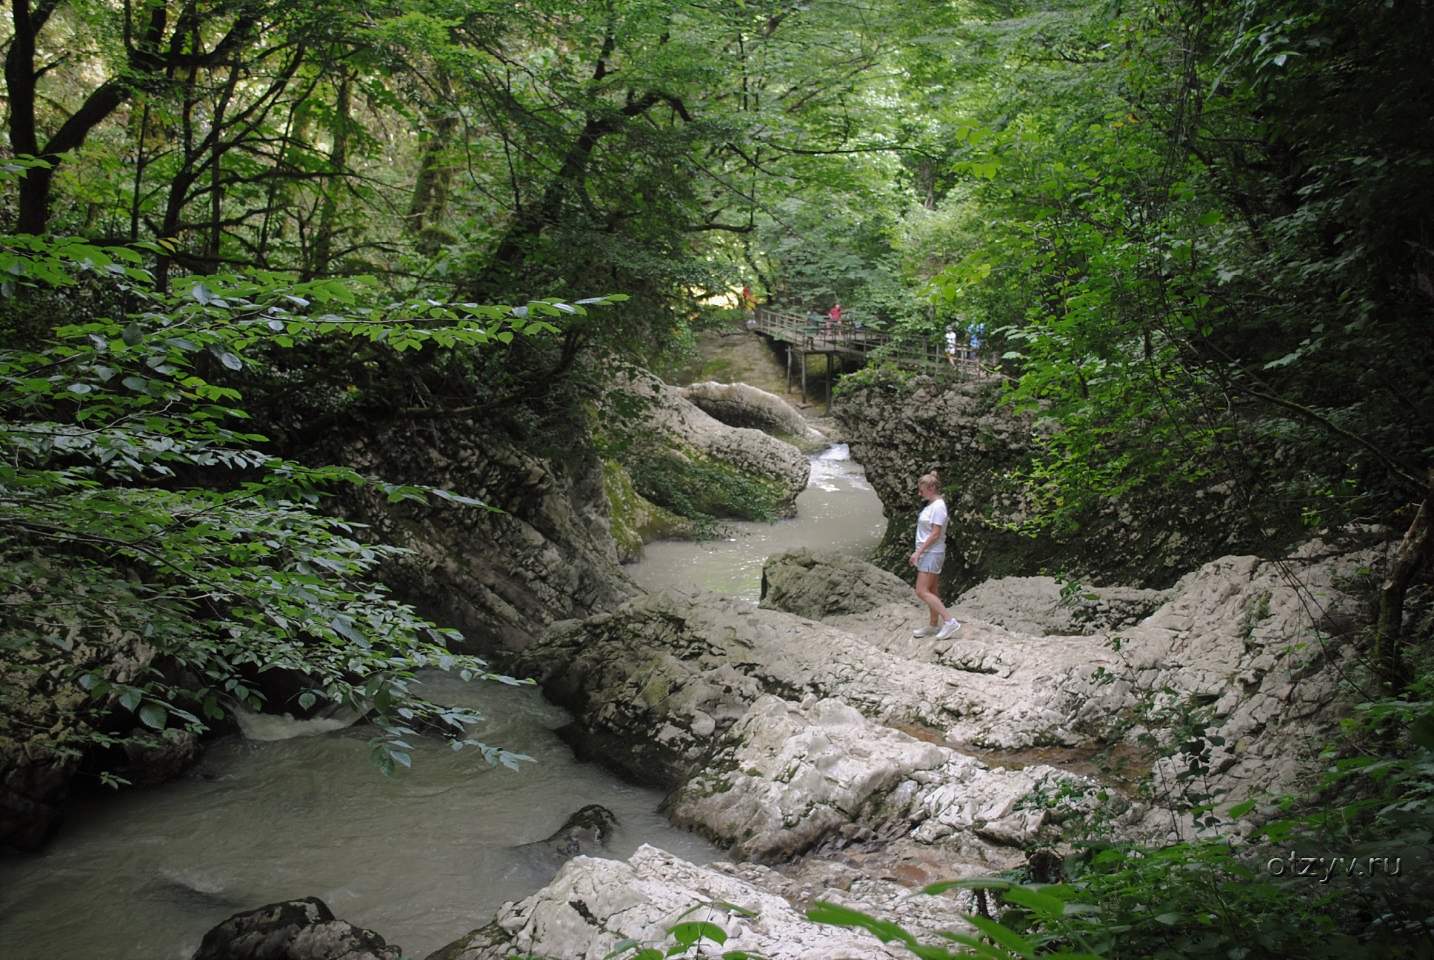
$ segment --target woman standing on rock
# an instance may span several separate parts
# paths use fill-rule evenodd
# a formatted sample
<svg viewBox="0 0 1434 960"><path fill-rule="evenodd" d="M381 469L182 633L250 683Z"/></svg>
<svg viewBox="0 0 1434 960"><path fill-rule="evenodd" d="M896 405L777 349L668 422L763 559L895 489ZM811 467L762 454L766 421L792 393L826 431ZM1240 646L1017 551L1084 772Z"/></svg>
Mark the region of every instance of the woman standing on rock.
<svg viewBox="0 0 1434 960"><path fill-rule="evenodd" d="M961 623L949 615L937 592L939 574L944 563L946 526L948 522L948 511L939 491L939 479L936 472L923 475L918 482L918 491L928 503L918 516L916 535L916 549L908 560L917 570L915 594L929 609L930 621L928 627L915 629L912 636L919 638L935 636L939 639L946 639L960 629Z"/></svg>

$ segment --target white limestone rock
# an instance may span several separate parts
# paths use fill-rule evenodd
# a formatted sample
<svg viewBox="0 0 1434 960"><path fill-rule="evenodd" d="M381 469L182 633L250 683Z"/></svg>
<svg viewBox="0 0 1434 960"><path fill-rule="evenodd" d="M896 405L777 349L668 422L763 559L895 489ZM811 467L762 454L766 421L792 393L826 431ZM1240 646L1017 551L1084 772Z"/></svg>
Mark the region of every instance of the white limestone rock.
<svg viewBox="0 0 1434 960"><path fill-rule="evenodd" d="M493 923L431 955L427 960L494 960L515 956L576 960L602 960L624 939L668 945L667 930L681 921L708 921L722 928L727 936L722 950L742 950L774 960L883 960L909 956L904 950L884 945L866 932L812 923L786 899L757 885L768 873L759 867L743 866L741 878L717 868L696 866L645 844L625 862L585 857L571 859L547 887L522 901L505 905ZM736 904L743 912L725 910L719 903Z"/></svg>

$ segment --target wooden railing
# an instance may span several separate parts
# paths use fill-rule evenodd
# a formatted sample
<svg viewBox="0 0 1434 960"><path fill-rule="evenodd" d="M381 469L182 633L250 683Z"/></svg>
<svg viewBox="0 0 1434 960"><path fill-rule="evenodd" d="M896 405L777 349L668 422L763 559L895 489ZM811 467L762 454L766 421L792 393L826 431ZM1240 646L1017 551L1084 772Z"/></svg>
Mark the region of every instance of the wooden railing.
<svg viewBox="0 0 1434 960"><path fill-rule="evenodd" d="M884 332L862 328L846 320L834 324L828 317L810 318L758 306L752 313L748 326L760 333L796 346L804 353L836 353L881 361L889 361L904 369L952 373L964 377L985 377L993 372L983 366L978 355L965 348L959 348L954 365L945 353L943 341L923 338L898 337Z"/></svg>

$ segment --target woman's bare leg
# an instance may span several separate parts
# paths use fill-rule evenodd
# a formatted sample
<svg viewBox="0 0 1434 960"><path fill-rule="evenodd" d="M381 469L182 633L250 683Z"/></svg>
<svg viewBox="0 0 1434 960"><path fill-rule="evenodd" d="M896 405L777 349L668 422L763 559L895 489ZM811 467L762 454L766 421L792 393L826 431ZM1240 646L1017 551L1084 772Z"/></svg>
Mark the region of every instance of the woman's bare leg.
<svg viewBox="0 0 1434 960"><path fill-rule="evenodd" d="M923 571L918 571L915 591L918 598L929 607L930 615L930 625L934 627L943 623L948 617L947 611L937 593L938 575Z"/></svg>

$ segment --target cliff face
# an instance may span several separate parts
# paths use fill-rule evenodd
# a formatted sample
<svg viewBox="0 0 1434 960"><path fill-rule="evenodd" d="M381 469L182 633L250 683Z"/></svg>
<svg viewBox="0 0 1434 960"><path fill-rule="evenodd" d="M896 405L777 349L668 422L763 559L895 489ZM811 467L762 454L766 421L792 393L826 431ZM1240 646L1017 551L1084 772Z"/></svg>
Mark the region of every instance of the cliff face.
<svg viewBox="0 0 1434 960"><path fill-rule="evenodd" d="M620 569L611 530L602 466L583 427L570 424L561 458L526 449L491 424L464 419L433 420L418 424L397 419L347 445L336 459L391 482L428 484L478 499L496 509L462 507L435 501L428 505L394 504L368 490L349 504L349 515L371 526L373 537L414 551L387 571L389 585L435 621L462 630L469 649L520 649L554 620L587 616L617 604L636 592Z"/></svg>
<svg viewBox="0 0 1434 960"><path fill-rule="evenodd" d="M834 411L850 447L882 501L889 523L875 562L906 577L920 500L915 487L919 475L938 468L951 519L942 583L950 597L989 578L1054 573L1103 582L1165 588L1192 567L1235 549L1258 550L1239 516L1232 514L1218 490L1191 489L1173 502L1167 489L1106 500L1095 515L1083 519L1077 536L1023 536L1010 529L1028 516L1015 473L1031 460L1038 425L1034 418L1016 415L1001 403L999 381L941 382L922 377L905 383L890 379L851 388Z"/></svg>
<svg viewBox="0 0 1434 960"><path fill-rule="evenodd" d="M366 490L346 506L351 517L369 525L374 538L413 550L384 577L395 590L440 624L458 627L475 650L520 649L555 620L582 618L613 608L638 592L617 564L639 557L642 539L690 534L691 523L669 511L685 506L719 517L745 517L744 508L785 512L805 485L810 465L798 449L757 430L732 427L713 419L661 381L648 377L629 383L626 390L645 403L631 430L641 438L604 463L595 447L588 414L576 403L568 416L555 416L518 436L500 423L463 418L385 421L325 456L391 482L433 485L485 502L496 511L447 504L390 504L382 494ZM612 429L615 419L598 411L602 429Z"/></svg>

